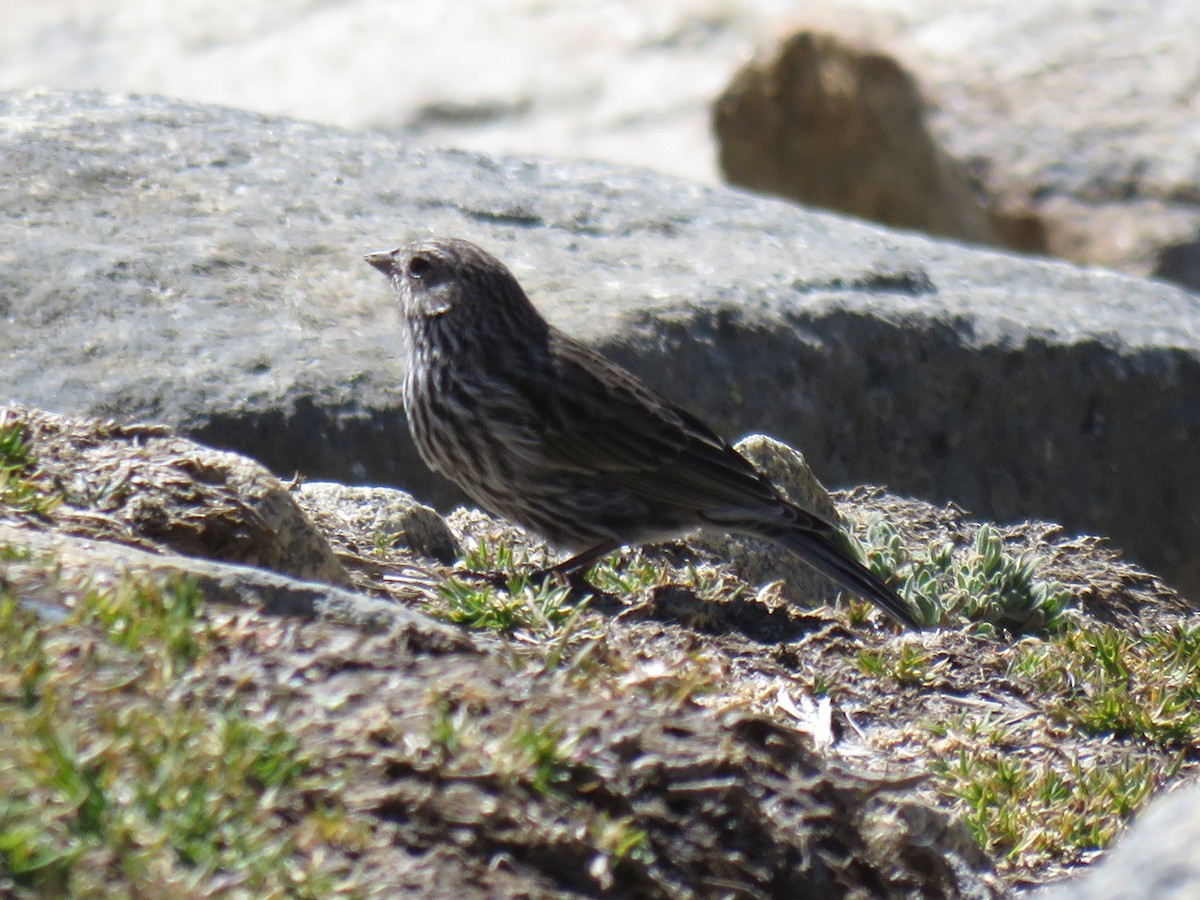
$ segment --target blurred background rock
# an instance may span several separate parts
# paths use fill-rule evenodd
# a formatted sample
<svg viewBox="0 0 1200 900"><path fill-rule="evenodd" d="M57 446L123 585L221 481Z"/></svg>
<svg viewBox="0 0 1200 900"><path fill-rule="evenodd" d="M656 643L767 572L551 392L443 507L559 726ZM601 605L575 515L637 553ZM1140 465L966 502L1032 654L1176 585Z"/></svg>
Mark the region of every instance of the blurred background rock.
<svg viewBox="0 0 1200 900"><path fill-rule="evenodd" d="M1200 290L1200 53L1200 3L1172 0L1147 5L1095 0L1046 5L1038 0L914 0L884 4L863 0L817 4L768 0L471 0L450 4L397 0L111 0L6 0L0 39L0 89L79 88L158 94L382 132L407 141L495 152L594 159L637 166L714 184L723 178L719 161L750 152L751 169L726 164L725 173L736 184L908 228L1160 277ZM881 121L871 77L880 75L902 109ZM711 134L712 105L721 96L740 127ZM894 163L878 184L870 156L883 144ZM933 210L910 209L925 194ZM796 66L796 47L810 48Z"/></svg>

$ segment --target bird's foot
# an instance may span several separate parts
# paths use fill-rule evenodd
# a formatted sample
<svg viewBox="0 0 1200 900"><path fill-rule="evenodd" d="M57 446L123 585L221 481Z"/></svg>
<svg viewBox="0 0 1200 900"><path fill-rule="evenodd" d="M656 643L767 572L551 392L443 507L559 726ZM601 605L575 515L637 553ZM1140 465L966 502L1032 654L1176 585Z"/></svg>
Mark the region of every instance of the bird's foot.
<svg viewBox="0 0 1200 900"><path fill-rule="evenodd" d="M474 582L488 585L496 589L511 593L516 585L522 582L532 585L540 585L551 579L569 588L573 593L595 593L597 589L586 580L586 572L578 569L564 570L560 565L543 568L485 572L471 571L455 573L456 577Z"/></svg>
<svg viewBox="0 0 1200 900"><path fill-rule="evenodd" d="M574 593L596 593L597 589L586 579L587 571L579 568L564 569L561 564L541 569L535 570L529 573L528 580L532 583L542 583L548 580L555 580L565 585Z"/></svg>

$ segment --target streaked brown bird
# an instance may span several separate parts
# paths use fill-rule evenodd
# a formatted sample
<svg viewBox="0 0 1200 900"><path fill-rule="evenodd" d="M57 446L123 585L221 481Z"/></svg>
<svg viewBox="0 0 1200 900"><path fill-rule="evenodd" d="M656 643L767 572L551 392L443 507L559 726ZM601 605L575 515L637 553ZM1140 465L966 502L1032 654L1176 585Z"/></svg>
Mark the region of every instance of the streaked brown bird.
<svg viewBox="0 0 1200 900"><path fill-rule="evenodd" d="M552 571L576 571L615 549L675 538L698 527L760 536L789 550L851 592L869 600L902 626L919 627L908 606L894 591L847 553L833 524L787 500L738 453L701 421L649 388L632 374L547 324L503 263L470 242L456 239L433 239L365 256L366 261L388 277L400 300L407 370L402 396L418 452L431 468L449 478L485 509L515 522L576 555Z"/></svg>

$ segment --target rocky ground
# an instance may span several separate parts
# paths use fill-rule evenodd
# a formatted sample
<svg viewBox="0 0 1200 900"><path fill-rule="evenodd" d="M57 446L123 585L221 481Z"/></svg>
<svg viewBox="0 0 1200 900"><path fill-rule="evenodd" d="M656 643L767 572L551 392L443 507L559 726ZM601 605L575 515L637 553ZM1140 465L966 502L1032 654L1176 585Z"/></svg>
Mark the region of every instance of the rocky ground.
<svg viewBox="0 0 1200 900"><path fill-rule="evenodd" d="M949 554L941 596L958 584L979 603L940 611L937 630L901 634L866 606L817 606L787 582L745 583L739 563L684 545L621 554L593 570L587 592L523 580L523 560L543 562L545 549L513 528L466 509L444 521L400 494L323 485L280 485L253 463L153 429L63 418L12 406L0 413L0 678L7 684L3 778L9 843L0 877L11 891L88 893L122 884L139 893L382 896L432 890L477 896L724 895L1003 896L1013 888L1056 879L1093 858L1152 792L1191 777L1200 727L1193 701L1200 679L1200 619L1190 604L1098 543L1036 522L994 531L995 560L982 563L980 526L961 513L865 490L837 498L874 560L883 550L910 599L930 546ZM1017 632L987 624L1009 593L1031 587L1040 613ZM270 546L271 557L246 566L249 546ZM868 524L882 519L893 527L882 542ZM476 573L508 572L504 588Z"/></svg>

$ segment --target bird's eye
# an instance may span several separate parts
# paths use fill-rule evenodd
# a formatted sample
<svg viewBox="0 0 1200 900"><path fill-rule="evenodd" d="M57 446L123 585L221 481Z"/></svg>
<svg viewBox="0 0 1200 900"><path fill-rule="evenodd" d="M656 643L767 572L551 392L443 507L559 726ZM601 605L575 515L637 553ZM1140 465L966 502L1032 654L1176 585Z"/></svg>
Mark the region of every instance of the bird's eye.
<svg viewBox="0 0 1200 900"><path fill-rule="evenodd" d="M415 256L410 261L408 267L408 275L413 278L420 279L430 271L431 267L430 261L426 258L421 256Z"/></svg>

